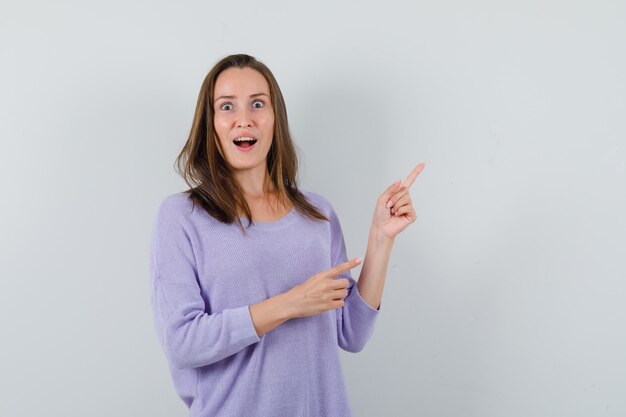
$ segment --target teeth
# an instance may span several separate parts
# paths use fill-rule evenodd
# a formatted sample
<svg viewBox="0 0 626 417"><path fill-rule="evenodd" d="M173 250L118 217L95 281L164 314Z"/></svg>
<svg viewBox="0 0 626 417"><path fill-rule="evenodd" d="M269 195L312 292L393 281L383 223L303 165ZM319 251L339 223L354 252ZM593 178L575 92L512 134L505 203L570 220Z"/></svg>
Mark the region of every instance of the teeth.
<svg viewBox="0 0 626 417"><path fill-rule="evenodd" d="M237 138L233 141L237 142L250 141L248 142L256 141L256 139L249 137L239 137L241 138Z"/></svg>

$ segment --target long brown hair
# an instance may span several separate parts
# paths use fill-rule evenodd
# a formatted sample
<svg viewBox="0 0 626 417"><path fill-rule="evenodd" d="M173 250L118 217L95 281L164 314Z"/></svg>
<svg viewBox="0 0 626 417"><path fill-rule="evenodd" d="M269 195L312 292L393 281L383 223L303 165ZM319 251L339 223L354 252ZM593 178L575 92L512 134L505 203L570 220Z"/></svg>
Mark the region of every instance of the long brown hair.
<svg viewBox="0 0 626 417"><path fill-rule="evenodd" d="M219 61L209 72L205 78L200 90L190 133L188 139L176 160L177 171L184 178L190 189L185 191L193 201L193 205L198 204L211 216L224 223L230 224L237 221L245 235L245 230L238 214L238 207L242 210L248 221L248 227L253 224L251 212L238 183L234 180L229 165L220 152L218 137L214 127L214 108L213 97L216 80L223 71L231 67L242 68L251 68L259 72L268 82L274 115L274 128L272 144L267 155L267 170L280 202L290 201L298 212L312 219L330 221L314 206L308 202L297 186L297 177L298 161L295 147L289 131L286 106L278 84L268 67L253 57L245 54L237 54L228 56Z"/></svg>

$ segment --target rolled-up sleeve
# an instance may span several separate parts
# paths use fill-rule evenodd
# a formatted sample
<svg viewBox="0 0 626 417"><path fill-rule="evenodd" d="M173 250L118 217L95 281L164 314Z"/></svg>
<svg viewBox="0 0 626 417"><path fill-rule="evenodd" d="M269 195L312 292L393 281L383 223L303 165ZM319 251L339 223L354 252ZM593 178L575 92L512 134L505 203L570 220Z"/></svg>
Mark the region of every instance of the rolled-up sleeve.
<svg viewBox="0 0 626 417"><path fill-rule="evenodd" d="M374 330L376 319L380 311L380 307L377 309L368 304L361 296L359 292L355 281L352 277L349 270L337 277L349 279L348 294L344 300L344 306L335 310L337 322L337 330L338 344L343 350L355 353L361 351L371 337ZM340 223L335 211L331 207L329 216L331 231L331 261L333 266L347 261L346 247Z"/></svg>

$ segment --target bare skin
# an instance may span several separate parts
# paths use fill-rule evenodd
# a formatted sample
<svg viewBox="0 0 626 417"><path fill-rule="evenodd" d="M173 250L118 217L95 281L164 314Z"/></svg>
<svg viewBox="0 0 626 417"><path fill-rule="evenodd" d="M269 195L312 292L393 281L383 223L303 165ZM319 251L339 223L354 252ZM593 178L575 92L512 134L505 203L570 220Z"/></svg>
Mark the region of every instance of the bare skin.
<svg viewBox="0 0 626 417"><path fill-rule="evenodd" d="M277 220L287 215L293 206L291 205L286 205L282 204L278 201L274 192L268 192L258 195L252 195L244 191L244 196L251 212L253 221L264 222L269 222Z"/></svg>
<svg viewBox="0 0 626 417"><path fill-rule="evenodd" d="M313 316L327 311L343 307L345 298L348 294L347 287L349 283L346 278L336 279L338 275L353 268L361 263L361 258L355 258L330 269L316 274L287 292L269 298L259 303L250 306L250 312L256 330L259 337L279 326L288 320L293 318Z"/></svg>
<svg viewBox="0 0 626 417"><path fill-rule="evenodd" d="M326 271L322 271L286 292L250 306L250 314L257 333L260 337L292 318L311 316L341 307L345 304L343 300L348 294L347 287L350 283L346 278L336 279L337 276L355 267L361 263L361 258L356 258L336 266ZM286 215L291 208L277 203L269 193L253 197L244 193L247 202L251 211L253 221L274 221Z"/></svg>
<svg viewBox="0 0 626 417"><path fill-rule="evenodd" d="M417 219L409 193L410 188L425 165L419 163L403 182L396 181L383 192L377 200L370 230L365 260L357 285L359 293L368 304L377 310L380 306L388 264L395 237ZM312 316L330 310L343 307L345 298L348 294L347 287L349 283L347 279L335 279L338 275L355 267L361 263L361 258L355 258L311 277L305 282L294 287L289 291L267 299L250 307L251 316L259 337L279 326L291 318ZM255 213L251 206L254 220Z"/></svg>
<svg viewBox="0 0 626 417"><path fill-rule="evenodd" d="M261 74L250 68L231 68L226 70L217 78L214 92L215 114L213 123L226 159L231 167L233 176L240 186L251 212L253 221L266 222L278 220L288 214L292 207L278 203L267 169L267 154L273 140L274 116L269 86ZM425 165L419 163L402 184L398 180L385 190L377 200L369 234L367 249L357 286L359 293L372 308L379 309L389 259L395 237L417 218L409 194L409 189ZM335 277L353 268L362 262L361 258L355 258L325 271L320 272L286 292L272 297L250 306L250 312L257 334L261 336L292 318L311 316L342 307L347 293L348 280ZM256 139L254 147L245 152L233 142L243 137Z"/></svg>

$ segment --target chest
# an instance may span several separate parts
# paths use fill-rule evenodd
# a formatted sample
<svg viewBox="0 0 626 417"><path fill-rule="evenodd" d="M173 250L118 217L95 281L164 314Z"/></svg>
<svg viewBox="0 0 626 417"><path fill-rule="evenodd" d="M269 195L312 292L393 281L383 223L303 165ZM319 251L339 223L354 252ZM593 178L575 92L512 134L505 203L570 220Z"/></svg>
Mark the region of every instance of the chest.
<svg viewBox="0 0 626 417"><path fill-rule="evenodd" d="M285 227L274 230L250 230L245 237L237 227L232 227L214 235L201 237L202 241L203 253L198 270L200 284L203 296L212 310L218 311L247 304L253 304L287 291L315 274L331 267L331 243L327 222L302 221L298 219Z"/></svg>

